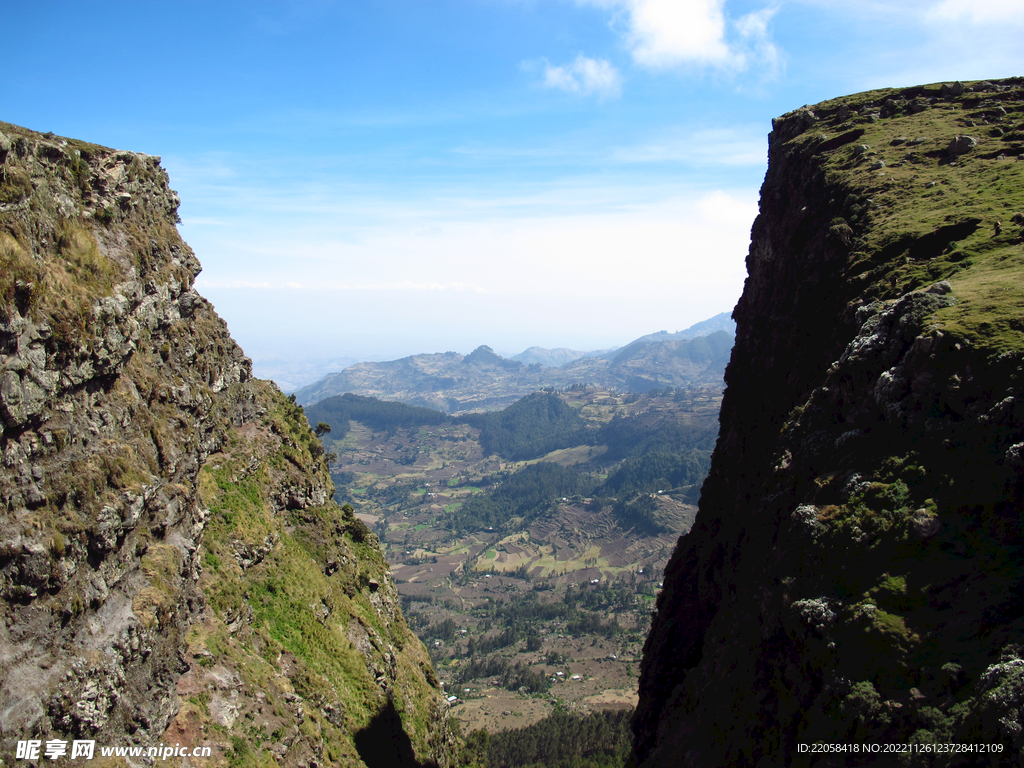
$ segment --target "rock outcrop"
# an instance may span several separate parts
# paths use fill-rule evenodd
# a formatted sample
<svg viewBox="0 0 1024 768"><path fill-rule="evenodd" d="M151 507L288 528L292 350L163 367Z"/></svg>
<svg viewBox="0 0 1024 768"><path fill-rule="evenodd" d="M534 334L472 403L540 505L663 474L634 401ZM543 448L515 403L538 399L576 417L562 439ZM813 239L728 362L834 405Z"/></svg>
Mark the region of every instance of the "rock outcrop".
<svg viewBox="0 0 1024 768"><path fill-rule="evenodd" d="M749 276L736 310L737 338L727 373L720 434L693 531L682 538L670 563L644 656L634 733L638 765L739 766L1017 764L1024 758L1024 548L1024 482L1024 240L1015 216L1024 205L1024 79L869 92L800 109L774 121L766 176L747 263ZM996 752L928 751L931 744L978 744ZM907 745L899 755L879 753L886 744ZM836 745L842 752L799 746Z"/></svg>
<svg viewBox="0 0 1024 768"><path fill-rule="evenodd" d="M330 502L333 491L320 446L300 409L272 384L252 379L250 364L210 304L192 289L200 264L176 231L178 200L157 157L122 152L0 123L0 594L0 761L13 760L17 741L88 739L100 746L211 746L203 764L451 765L457 745L428 655L404 622L395 588L375 537L353 515Z"/></svg>

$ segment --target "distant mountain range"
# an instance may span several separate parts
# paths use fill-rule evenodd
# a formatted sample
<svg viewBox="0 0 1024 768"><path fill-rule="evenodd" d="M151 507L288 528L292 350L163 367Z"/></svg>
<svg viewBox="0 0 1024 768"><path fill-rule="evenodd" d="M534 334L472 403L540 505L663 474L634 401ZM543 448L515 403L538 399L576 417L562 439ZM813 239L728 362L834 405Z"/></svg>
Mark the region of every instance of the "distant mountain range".
<svg viewBox="0 0 1024 768"><path fill-rule="evenodd" d="M533 347L511 358L504 358L484 344L466 356L453 352L414 355L393 361L359 363L294 392L298 403L307 405L335 395L351 393L430 407L450 413L504 408L526 394L548 387L562 388L579 383L632 392L646 392L656 388L721 386L732 346L735 326L726 312L676 333L660 332L643 336L620 348L590 352Z"/></svg>
<svg viewBox="0 0 1024 768"><path fill-rule="evenodd" d="M509 358L529 365L537 363L547 367L559 367L585 357L604 357L624 348L622 347L590 351L580 351L564 348L548 349L535 346ZM626 346L640 342L659 341L682 341L708 335L720 330L735 336L735 323L732 319L730 313L724 312L711 318L697 323L686 329L672 333L663 330L640 337Z"/></svg>
<svg viewBox="0 0 1024 768"><path fill-rule="evenodd" d="M528 365L537 364L547 367L559 367L586 356L596 356L594 354L563 348L550 349L534 346L522 352L509 358ZM596 354L603 354L613 350L602 350Z"/></svg>

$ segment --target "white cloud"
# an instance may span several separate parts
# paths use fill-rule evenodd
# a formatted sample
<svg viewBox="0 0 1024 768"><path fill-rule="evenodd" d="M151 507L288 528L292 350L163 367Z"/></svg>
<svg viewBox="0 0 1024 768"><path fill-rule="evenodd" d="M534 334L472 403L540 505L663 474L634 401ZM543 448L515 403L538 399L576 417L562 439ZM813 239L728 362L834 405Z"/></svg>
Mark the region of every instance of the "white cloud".
<svg viewBox="0 0 1024 768"><path fill-rule="evenodd" d="M683 284L726 305L739 294L751 222L757 211L755 190L700 192L693 190L597 189L585 186L551 191L555 198L571 198L577 205L548 205L549 195L541 192L531 206L516 198L495 199L475 212L469 200L461 211L423 209L415 225L405 216L377 223L361 233L357 243L343 231L313 232L284 215L271 227L244 234L246 221L226 238L214 229L188 236L197 252L207 254L204 275L197 283L201 290L227 290L330 291L357 294L435 295L453 307L473 296L612 296L670 300ZM231 273L244 262L250 278L240 282ZM602 195L619 201L596 207L590 204ZM418 224L433 219L428 231Z"/></svg>
<svg viewBox="0 0 1024 768"><path fill-rule="evenodd" d="M627 4L630 20L629 41L634 59L641 64L653 67L672 66L686 60L728 65L736 55L725 42L725 17L723 12L724 0L634 0Z"/></svg>
<svg viewBox="0 0 1024 768"><path fill-rule="evenodd" d="M444 283L430 282L415 282L406 280L398 283L387 283L353 286L356 290L405 291L444 291L486 293L485 289L475 284L459 282Z"/></svg>
<svg viewBox="0 0 1024 768"><path fill-rule="evenodd" d="M739 127L721 127L695 130L681 129L660 132L642 143L617 148L612 151L610 160L623 163L656 163L677 162L699 167L722 166L765 166L767 155L766 126L752 125Z"/></svg>
<svg viewBox="0 0 1024 768"><path fill-rule="evenodd" d="M586 57L580 54L573 63L563 66L552 66L545 61L544 86L582 95L597 95L601 97L617 97L621 91L621 76L617 69L606 60L599 60Z"/></svg>
<svg viewBox="0 0 1024 768"><path fill-rule="evenodd" d="M697 209L703 221L707 224L745 235L749 230L758 212L758 206L757 201L749 197L738 197L719 190L710 193L701 198L697 204Z"/></svg>
<svg viewBox="0 0 1024 768"><path fill-rule="evenodd" d="M962 20L976 24L1011 23L1018 25L1024 24L1024 8L1019 0L944 0L930 9L929 16L941 20Z"/></svg>
<svg viewBox="0 0 1024 768"><path fill-rule="evenodd" d="M263 282L255 283L236 280L219 280L200 277L195 283L197 288L201 290L207 289L224 290L279 289L329 291L372 291L393 292L412 291L416 292L431 291L443 291L481 293L489 292L480 286L472 283L454 282L447 283L402 281L361 284L326 284L314 281L303 283L288 281L280 283Z"/></svg>
<svg viewBox="0 0 1024 768"><path fill-rule="evenodd" d="M747 59L754 59L771 76L776 76L782 65L782 57L780 52L771 40L768 27L770 22L777 12L777 8L766 8L757 12L753 12L741 17L735 22L735 26L748 51L746 55Z"/></svg>
<svg viewBox="0 0 1024 768"><path fill-rule="evenodd" d="M471 349L483 343L514 353L532 344L592 349L621 344L658 328L680 328L730 308L742 290L750 224L757 210L757 188L713 170L722 141L731 156L753 156L759 129L734 126L716 132L655 135L656 144L682 138L684 154L697 150L708 170L692 181L675 174L652 179L628 169L613 174L616 163L600 151L599 173L507 185L439 185L377 189L320 173L283 186L275 164L292 165L292 159L279 157L260 163L239 159L238 184L192 178L182 196L223 226L186 221L180 229L205 266L196 286L217 307L248 354L258 361L276 344L298 356L297 337L323 360L345 355L398 357L416 352Z"/></svg>
<svg viewBox="0 0 1024 768"><path fill-rule="evenodd" d="M268 289L281 287L278 285L274 285L266 281L257 282L237 280L209 280L205 276L201 276L195 282L196 288L235 289L249 290L256 289Z"/></svg>
<svg viewBox="0 0 1024 768"><path fill-rule="evenodd" d="M732 19L726 14L726 0L577 0L577 2L615 10L625 25L625 40L635 61L642 66L658 69L687 65L711 66L734 71L747 70L756 64L763 67L766 75L774 77L781 63L781 54L771 40L768 26L777 9L770 7Z"/></svg>

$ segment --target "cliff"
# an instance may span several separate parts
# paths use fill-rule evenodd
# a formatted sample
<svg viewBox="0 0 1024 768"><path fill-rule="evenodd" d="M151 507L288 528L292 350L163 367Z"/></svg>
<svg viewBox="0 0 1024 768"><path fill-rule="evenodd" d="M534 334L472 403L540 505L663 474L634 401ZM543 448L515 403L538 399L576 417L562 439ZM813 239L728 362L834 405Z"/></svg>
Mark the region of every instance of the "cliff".
<svg viewBox="0 0 1024 768"><path fill-rule="evenodd" d="M17 740L92 739L100 746L211 746L203 765L451 765L456 744L429 658L404 621L394 585L376 539L362 523L330 501L333 490L321 448L299 408L270 383L254 380L249 362L211 306L191 288L200 264L176 231L178 203L157 157L122 152L0 123L0 525L0 758L12 760Z"/></svg>
<svg viewBox="0 0 1024 768"><path fill-rule="evenodd" d="M643 660L635 748L638 765L773 766L888 764L1019 764L1024 746L1024 597L1022 531L1024 296L1024 79L874 91L799 109L774 121L769 141L769 162L747 262L748 279L734 314L738 334L727 372L720 433L693 530L681 539L670 562ZM815 753L797 746L817 742L841 745L959 743L999 745L999 753Z"/></svg>

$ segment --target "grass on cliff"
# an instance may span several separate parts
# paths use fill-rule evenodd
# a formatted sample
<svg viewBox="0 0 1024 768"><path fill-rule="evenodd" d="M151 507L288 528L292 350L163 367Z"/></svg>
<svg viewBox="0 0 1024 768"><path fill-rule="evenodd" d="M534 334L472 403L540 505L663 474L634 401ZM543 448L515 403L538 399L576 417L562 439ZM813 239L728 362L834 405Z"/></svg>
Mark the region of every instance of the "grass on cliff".
<svg viewBox="0 0 1024 768"><path fill-rule="evenodd" d="M935 314L935 327L965 339L992 354L1024 348L1024 222L1013 222L1014 214L1024 214L1024 103L993 93L967 91L961 96L929 105L927 98L940 94L938 85L927 87L918 98L900 108L900 91L873 91L820 105L822 114L844 103L858 112L844 122L834 113L796 139L802 142L821 142L836 135L860 135L830 153L825 171L849 192L845 200L834 201L843 214L835 225L836 234L852 237L849 273L858 277L863 296L890 299L945 279L951 282L958 304ZM949 153L950 142L959 135L975 138L976 146L961 155ZM897 100L896 114L892 118L874 111L887 97Z"/></svg>
<svg viewBox="0 0 1024 768"><path fill-rule="evenodd" d="M123 271L101 252L93 228L81 222L65 220L56 224L52 234L54 243L46 247L53 252L35 257L17 236L0 228L0 312L7 313L12 306L22 315L37 318L47 314L56 344L63 349L72 349L88 342L93 303L97 298L109 296Z"/></svg>
<svg viewBox="0 0 1024 768"><path fill-rule="evenodd" d="M0 312L4 312L7 306L15 305L22 316L28 314L37 303L43 287L44 272L41 265L32 258L27 249L10 234L0 231Z"/></svg>
<svg viewBox="0 0 1024 768"><path fill-rule="evenodd" d="M209 590L211 605L225 617L239 617L250 606L256 616L253 624L270 644L263 654L271 659L286 649L319 673L337 680L359 680L366 677L362 660L352 663L355 652L344 639L345 621L336 629L328 631L311 606L331 606L339 600L342 617L361 612L349 599L333 590L310 553L281 528L265 490L271 485L266 466L247 477L243 466L222 454L213 458L220 465L203 469L199 487L211 514L204 539L204 564L217 575ZM354 704L349 713L355 723L366 723L371 713L364 684L355 689L344 691L346 700ZM249 568L242 564L249 560L260 560ZM268 551L262 555L251 550L262 548Z"/></svg>
<svg viewBox="0 0 1024 768"><path fill-rule="evenodd" d="M200 474L200 494L210 513L203 541L204 589L216 620L204 622L190 637L190 649L202 659L205 653L237 670L247 691L264 691L267 704L286 713L298 706L306 713L300 727L308 743L321 744L328 762L345 764L357 761L351 735L368 726L385 705L386 696L374 673L394 665L397 706L406 731L421 756L427 752L433 691L428 684L429 659L398 614L387 620L371 598L375 590L385 589L387 565L370 531L349 512L331 504L277 512L275 493L327 471L317 450L319 443L306 423L301 409L278 392L266 391L261 399L268 413L263 427L234 430L223 452L213 455ZM230 743L229 764L254 767L278 737L252 728L247 715L219 736ZM198 703L189 712L217 731Z"/></svg>

